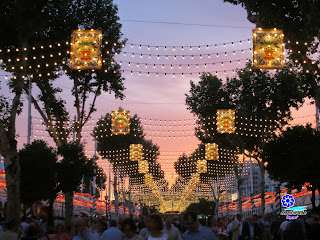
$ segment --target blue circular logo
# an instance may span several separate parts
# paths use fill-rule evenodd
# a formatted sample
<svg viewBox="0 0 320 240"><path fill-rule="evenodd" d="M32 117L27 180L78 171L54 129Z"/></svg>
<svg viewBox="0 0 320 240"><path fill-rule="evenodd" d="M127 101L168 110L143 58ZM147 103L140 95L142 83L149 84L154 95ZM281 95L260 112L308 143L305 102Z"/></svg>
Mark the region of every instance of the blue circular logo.
<svg viewBox="0 0 320 240"><path fill-rule="evenodd" d="M283 206L289 208L294 206L295 201L293 197L294 196L292 196L288 194L284 196L283 196L281 201Z"/></svg>

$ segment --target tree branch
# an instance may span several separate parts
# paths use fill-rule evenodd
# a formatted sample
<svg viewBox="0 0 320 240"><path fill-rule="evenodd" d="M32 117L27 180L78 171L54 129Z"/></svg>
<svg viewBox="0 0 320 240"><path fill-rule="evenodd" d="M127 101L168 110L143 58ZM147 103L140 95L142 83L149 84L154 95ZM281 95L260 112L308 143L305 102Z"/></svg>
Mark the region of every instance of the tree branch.
<svg viewBox="0 0 320 240"><path fill-rule="evenodd" d="M10 143L10 139L9 139L6 131L4 126L2 122L0 120L0 152L5 158L8 155L11 149Z"/></svg>
<svg viewBox="0 0 320 240"><path fill-rule="evenodd" d="M42 118L46 125L47 129L47 130L49 134L53 139L55 143L56 143L58 147L62 145L62 142L60 140L58 135L56 131L50 131L50 127L52 130L56 129L52 122L53 122L50 115L48 113L47 117L44 112L42 110L35 98L32 96L31 95L32 101L32 102L37 110L40 114Z"/></svg>
<svg viewBox="0 0 320 240"><path fill-rule="evenodd" d="M80 115L80 104L79 99L78 86L78 82L77 78L74 78L74 86L75 102L75 106L77 111L78 119L79 120L81 116Z"/></svg>
<svg viewBox="0 0 320 240"><path fill-rule="evenodd" d="M100 93L101 87L99 86L95 92L95 95L91 105L91 107L89 111L87 116L83 122L81 128L85 125L90 118L91 114L94 112L94 108L99 91Z"/></svg>

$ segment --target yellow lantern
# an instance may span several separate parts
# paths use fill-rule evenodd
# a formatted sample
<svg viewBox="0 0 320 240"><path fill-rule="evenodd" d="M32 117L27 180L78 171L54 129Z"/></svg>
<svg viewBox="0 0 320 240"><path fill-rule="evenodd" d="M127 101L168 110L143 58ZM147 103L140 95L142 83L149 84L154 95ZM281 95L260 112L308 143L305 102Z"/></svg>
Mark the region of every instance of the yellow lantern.
<svg viewBox="0 0 320 240"><path fill-rule="evenodd" d="M141 144L130 144L130 161L138 161L143 160L143 145Z"/></svg>
<svg viewBox="0 0 320 240"><path fill-rule="evenodd" d="M70 56L71 69L75 70L92 69L101 69L102 61L101 51L102 39L102 30L79 30L81 29L72 31L71 44L71 51Z"/></svg>
<svg viewBox="0 0 320 240"><path fill-rule="evenodd" d="M219 159L218 146L217 144L213 143L206 143L205 146L205 156L206 160L217 160Z"/></svg>
<svg viewBox="0 0 320 240"><path fill-rule="evenodd" d="M283 31L275 28L276 29L253 29L253 57L254 67L258 69L280 69L284 68L285 63L284 54L284 45L283 47L284 39L283 41L284 36Z"/></svg>
<svg viewBox="0 0 320 240"><path fill-rule="evenodd" d="M202 173L206 173L207 171L207 161L205 160L198 160L197 163L197 172L198 174Z"/></svg>
<svg viewBox="0 0 320 240"><path fill-rule="evenodd" d="M220 109L218 110L217 111L217 132L220 133L234 133L235 131L235 110L230 109L224 110Z"/></svg>
<svg viewBox="0 0 320 240"><path fill-rule="evenodd" d="M153 178L151 174L148 173L144 175L145 177L145 182L146 184L150 184L153 180Z"/></svg>
<svg viewBox="0 0 320 240"><path fill-rule="evenodd" d="M148 173L149 168L148 167L148 161L146 160L142 160L138 162L138 169L139 173Z"/></svg>
<svg viewBox="0 0 320 240"><path fill-rule="evenodd" d="M111 133L115 135L119 135L120 134L125 135L130 133L130 115L129 111L124 111L112 111L111 118Z"/></svg>

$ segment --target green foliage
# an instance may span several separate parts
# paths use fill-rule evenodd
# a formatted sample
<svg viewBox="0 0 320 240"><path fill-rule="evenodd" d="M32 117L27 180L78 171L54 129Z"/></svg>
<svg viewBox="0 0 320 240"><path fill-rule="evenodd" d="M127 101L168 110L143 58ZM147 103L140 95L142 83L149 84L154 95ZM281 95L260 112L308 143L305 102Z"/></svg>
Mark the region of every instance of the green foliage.
<svg viewBox="0 0 320 240"><path fill-rule="evenodd" d="M293 50L287 54L289 54L289 58L296 67L305 70L301 73L305 76L305 85L308 90L308 96L314 98L319 109L320 107L320 101L319 68L319 57L315 54L319 46L320 30L320 21L319 16L320 6L319 1L309 0L286 1L278 0L222 0L225 2L229 2L236 5L240 5L246 9L248 15L247 17L250 22L255 23L259 27L266 29L272 29L274 28L283 29L285 37L286 48ZM300 44L295 44L297 42Z"/></svg>
<svg viewBox="0 0 320 240"><path fill-rule="evenodd" d="M0 120L4 126L6 130L8 130L10 115L10 105L7 97L0 95Z"/></svg>
<svg viewBox="0 0 320 240"><path fill-rule="evenodd" d="M89 166L87 167L91 168L91 173L95 171L96 171L96 198L99 198L100 196L100 192L105 189L105 183L107 179L107 177L102 168L96 165L95 163L94 165L88 164ZM88 175L87 173L84 177L84 180L83 193L91 193L93 196L93 175ZM79 193L80 192L82 187L81 184L78 188Z"/></svg>
<svg viewBox="0 0 320 240"><path fill-rule="evenodd" d="M94 172L93 161L92 159L87 159L83 151L83 146L75 142L64 144L58 148L58 153L62 155L63 159L59 162L58 167L58 174L59 190L62 190L64 192L71 192L76 191L81 183L82 178L84 175L89 176L93 176Z"/></svg>
<svg viewBox="0 0 320 240"><path fill-rule="evenodd" d="M193 212L197 214L198 215L204 215L208 216L211 215L211 216L215 215L215 202L213 201L209 201L205 199L201 199L200 197L199 202L190 204L185 211L186 212Z"/></svg>
<svg viewBox="0 0 320 240"><path fill-rule="evenodd" d="M185 178L190 178L191 174L196 172L196 161L195 161L184 154L182 154L174 164L174 166L176 173Z"/></svg>
<svg viewBox="0 0 320 240"><path fill-rule="evenodd" d="M190 94L186 96L186 103L189 110L199 118L196 133L199 140L204 143L209 142L214 142L219 144L222 148L254 151L258 152L268 138L272 136L272 130L284 125L290 117L290 107L298 108L302 105L303 100L306 95L300 76L295 72L291 71L287 68L272 75L266 71L253 68L252 64L248 63L244 69L238 71L238 76L233 78L228 78L225 84L218 78L209 74L203 74L200 81L197 85L191 82ZM236 130L237 134L221 134L216 132L216 124L213 119L216 115L217 109L230 109L235 109L237 118L236 125ZM257 130L250 133L248 128ZM264 120L261 123L260 119ZM256 119L258 121L251 121Z"/></svg>
<svg viewBox="0 0 320 240"><path fill-rule="evenodd" d="M267 169L272 178L281 182L287 182L290 187L300 188L303 184L308 182L317 188L320 188L320 166L318 150L320 146L320 133L309 126L296 126L289 128L282 132L279 136L275 137L272 141L268 142L264 148L263 161L268 163Z"/></svg>
<svg viewBox="0 0 320 240"><path fill-rule="evenodd" d="M29 206L37 201L44 200L54 200L58 191L57 186L58 185L57 178L57 153L42 140L38 140L33 142L29 145L25 145L24 148L19 151L19 158L21 169L20 182L21 199L21 203L25 204Z"/></svg>
<svg viewBox="0 0 320 240"><path fill-rule="evenodd" d="M262 27L267 29L269 28L273 29L275 27L284 30L284 34L291 40L305 42L313 41L315 37L319 34L320 22L318 15L320 8L318 1L310 0L287 1L277 0L263 1L265 0L224 0L224 2L229 2L237 5L241 5L249 11L248 18L252 22L254 17L259 18L257 23Z"/></svg>

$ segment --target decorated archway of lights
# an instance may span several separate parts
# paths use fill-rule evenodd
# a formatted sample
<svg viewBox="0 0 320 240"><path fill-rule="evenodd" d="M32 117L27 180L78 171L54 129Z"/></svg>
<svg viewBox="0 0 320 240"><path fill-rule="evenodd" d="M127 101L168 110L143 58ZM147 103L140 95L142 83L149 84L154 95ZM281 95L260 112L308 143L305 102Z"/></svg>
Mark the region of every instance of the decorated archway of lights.
<svg viewBox="0 0 320 240"><path fill-rule="evenodd" d="M258 68L264 68L271 69L282 68L285 62L283 35L281 31L276 29L266 30L258 29L253 32L253 40L247 39L224 43L193 46L155 46L143 44L129 43L131 49L118 56L120 64L124 73L137 76L170 77L200 76L204 71L215 75L221 74L235 73L240 65L253 58L254 66ZM235 184L235 178L233 174L231 165L221 166L217 168L210 166L207 161L218 162L228 161L232 156L239 153L226 149L219 148L210 160L210 154L199 153L195 156L197 161L196 170L191 172L189 178L177 177L171 183L171 188L168 187L168 182L164 179L155 180L152 174L152 167L145 162L139 161L144 177L138 178L135 183L130 183L130 190L135 193L134 197L154 205L159 204L162 211L171 210L183 210L190 202L195 201L200 197L211 199L213 192L218 192L217 186L221 186L221 189L233 191ZM30 49L35 52L35 57L24 60L31 64L33 60L39 58L43 59L44 64L36 66L42 72L29 76L40 78L48 74L45 69L50 66L44 61L55 56L61 56L61 51L65 51L65 46L71 46L72 50L67 50L67 54L71 54L71 64L73 69L80 71L89 69L89 60L86 56L92 54L83 50L77 54L74 47L81 41L77 40L84 31L80 30L74 32L72 42L50 44L46 46L34 46ZM148 137L154 139L163 138L174 139L193 138L196 121L192 119L177 120L143 119L145 128L150 127L147 131ZM233 126L222 121L219 122L219 112L217 115L205 120L210 121L222 129L227 128L220 134L239 134L254 137L262 137L274 130L272 120L264 119L243 119L234 115L230 118L233 122ZM97 56L93 58L94 64L92 71L109 71L103 68L104 59L99 54L108 54L108 51L104 52L104 47L116 44L101 40L101 32L97 32L96 41L101 41L101 51L96 52ZM33 119L37 121L34 128L34 139L42 139L47 137L46 131L60 131L53 125L43 129L41 119ZM27 49L0 49L0 53L5 50L7 58L0 59L0 63L20 62L21 59L12 57L14 52L27 51ZM183 152L162 152L162 160L168 161L161 166L172 168L172 160L177 159ZM103 158L107 159L110 154L120 160L131 153L128 149L120 149L114 152L99 152ZM86 127L84 131L84 140L92 140L92 128L97 122L93 119ZM244 164L244 169L248 168L247 160L240 156L239 161ZM79 67L73 64L75 59L84 58ZM178 59L191 61L177 64L171 61ZM72 129L76 122L70 121L67 125ZM100 160L100 164L106 168L106 160ZM271 44L265 44L264 37L270 40ZM294 45L306 45L306 43L295 42ZM62 58L61 62L55 64L67 64ZM93 150L86 150L87 153L92 155ZM16 78L15 76L3 75L4 78L11 77ZM195 153L191 150L186 153L190 155ZM278 45L274 44L270 39L276 40ZM105 129L112 127L105 123ZM252 46L241 47L246 44L250 44ZM204 176L209 172L212 176ZM241 174L248 174L246 170ZM294 51L288 48L289 53ZM225 66L229 68L220 70ZM89 33L95 31L90 29ZM318 54L316 49L314 54ZM301 65L306 63L301 61ZM101 137L105 133L101 132Z"/></svg>
<svg viewBox="0 0 320 240"><path fill-rule="evenodd" d="M190 177L186 178L175 175L169 184L167 179L159 179L155 180L152 174L152 166L148 166L149 170L142 170L145 176L141 176L120 187L121 191L126 189L132 191L132 198L137 202L141 202L150 205L158 205L161 211L175 210L182 211L191 203L196 201L200 198L212 199L214 193L217 197L218 190L231 193L236 191L235 186L236 180L233 171L232 165L221 166L216 169L213 163L221 161L228 161L233 155L239 153L227 149L219 148L219 155L213 153L212 159L208 165L207 173L211 173L211 177L201 172L201 168L198 173L190 168ZM150 119L142 119L143 126L147 133L147 136L152 138L154 133L147 129L166 129L157 133L156 138L170 138L174 139L189 138L196 138L193 132L196 124L195 119L170 120ZM235 132L232 134L247 134L254 137L260 137L272 131L272 121L266 119L242 118L235 116ZM98 152L102 158L97 163L104 168L107 174L110 166L107 160L109 155L121 164L124 158L130 156L130 149L120 149L116 151ZM168 171L173 169L173 162L179 158L184 152L188 155L194 154L194 150L183 152L161 152L159 159L162 169ZM40 139L45 138L47 130L41 119L35 118L35 138ZM87 141L94 139L91 135L98 119L93 119L88 125L83 135L84 140ZM240 154L238 161L243 164L242 176L249 174L250 160ZM106 121L99 124L102 130L101 138L111 126ZM297 119L293 119L293 121L305 121L315 120L313 116L307 116ZM204 161L205 157L204 151L195 154L195 159ZM214 116L209 119L205 119L206 121L210 120L213 126L216 126L218 116ZM135 171L131 166L121 166L122 170L131 171ZM143 153L147 156L152 152L145 149ZM93 150L86 150L87 155L93 155ZM74 122L70 122L70 129L74 127ZM136 158L141 160L141 154L137 154ZM123 194L119 200L123 202ZM243 123L246 123L245 127L241 127ZM143 160L149 160L148 157Z"/></svg>

